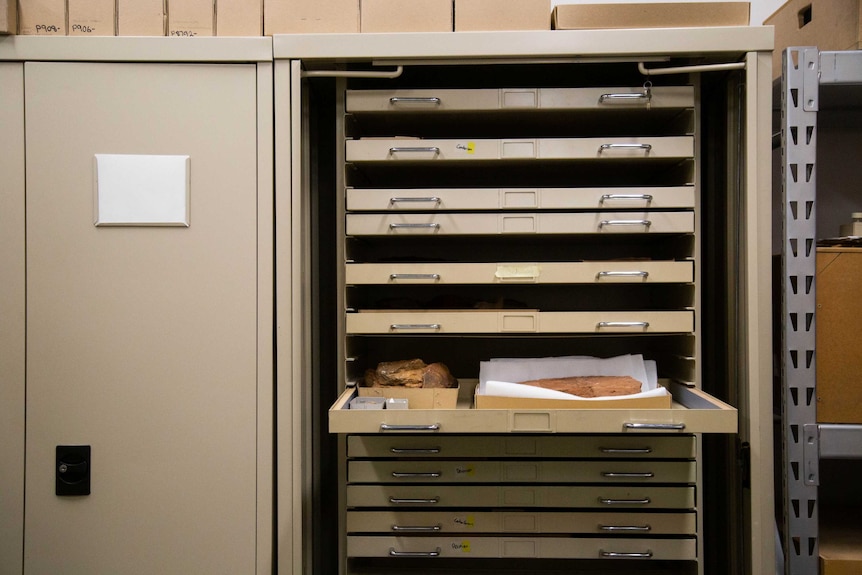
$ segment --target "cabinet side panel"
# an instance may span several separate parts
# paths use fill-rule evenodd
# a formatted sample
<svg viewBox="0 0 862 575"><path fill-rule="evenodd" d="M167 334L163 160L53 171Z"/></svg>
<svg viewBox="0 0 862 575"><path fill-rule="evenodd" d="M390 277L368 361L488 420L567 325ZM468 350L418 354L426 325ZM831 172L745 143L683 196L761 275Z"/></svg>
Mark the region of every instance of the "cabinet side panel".
<svg viewBox="0 0 862 575"><path fill-rule="evenodd" d="M0 131L3 135L0 156L0 246L0 295L0 403L0 459L3 463L0 467L0 537L0 574L21 574L23 556L24 486L25 405L25 208L23 63L1 63L0 71Z"/></svg>

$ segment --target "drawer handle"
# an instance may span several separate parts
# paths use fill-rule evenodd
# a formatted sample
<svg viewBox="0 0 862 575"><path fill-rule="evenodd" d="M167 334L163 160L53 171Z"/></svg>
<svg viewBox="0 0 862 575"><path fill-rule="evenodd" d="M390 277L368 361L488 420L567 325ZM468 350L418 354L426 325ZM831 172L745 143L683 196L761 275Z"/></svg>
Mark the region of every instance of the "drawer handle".
<svg viewBox="0 0 862 575"><path fill-rule="evenodd" d="M429 498L400 498L390 497L389 499L390 503L398 505L409 504L435 504L439 503L439 497Z"/></svg>
<svg viewBox="0 0 862 575"><path fill-rule="evenodd" d="M648 454L653 452L652 448L648 447L636 448L616 448L600 447L600 452L607 454Z"/></svg>
<svg viewBox="0 0 862 575"><path fill-rule="evenodd" d="M440 151L440 147L389 147L389 154L404 153L432 153L435 155L439 155Z"/></svg>
<svg viewBox="0 0 862 575"><path fill-rule="evenodd" d="M422 329L427 330L429 329L434 330L441 330L441 324L390 324L390 330L418 330Z"/></svg>
<svg viewBox="0 0 862 575"><path fill-rule="evenodd" d="M684 423L636 423L628 422L624 424L624 429L635 429L658 430L684 430L686 426Z"/></svg>
<svg viewBox="0 0 862 575"><path fill-rule="evenodd" d="M441 103L441 99L438 97L392 97L388 100L393 104L404 103L426 103L438 105Z"/></svg>
<svg viewBox="0 0 862 575"><path fill-rule="evenodd" d="M406 526L392 525L391 530L395 532L438 532L442 529L439 524L434 526Z"/></svg>
<svg viewBox="0 0 862 575"><path fill-rule="evenodd" d="M607 226L607 227L616 226L642 226L648 228L651 226L651 221L643 219L636 219L634 220L604 220L600 221L598 227L600 230Z"/></svg>
<svg viewBox="0 0 862 575"><path fill-rule="evenodd" d="M426 228L439 229L441 224L432 222L433 223L390 223L389 226L390 229L408 228L409 229Z"/></svg>
<svg viewBox="0 0 862 575"><path fill-rule="evenodd" d="M601 279L607 277L639 277L645 279L649 277L649 272L645 271L599 271L596 276L597 279Z"/></svg>
<svg viewBox="0 0 862 575"><path fill-rule="evenodd" d="M651 503L650 498L646 498L638 499L616 499L598 498L599 503L606 505L646 505Z"/></svg>
<svg viewBox="0 0 862 575"><path fill-rule="evenodd" d="M403 448L391 447L390 452L394 454L438 454L442 451L439 447L421 448Z"/></svg>
<svg viewBox="0 0 862 575"><path fill-rule="evenodd" d="M601 475L607 478L650 478L654 477L654 473L650 472L602 472Z"/></svg>
<svg viewBox="0 0 862 575"><path fill-rule="evenodd" d="M438 557L440 554L440 549L438 546L434 551L420 552L410 552L398 551L393 548L389 548L389 556L394 557Z"/></svg>
<svg viewBox="0 0 862 575"><path fill-rule="evenodd" d="M404 425L397 425L382 423L380 423L380 431L437 431L441 428L439 423L425 425L412 425L408 424Z"/></svg>
<svg viewBox="0 0 862 575"><path fill-rule="evenodd" d="M649 322L643 321L603 321L596 324L597 329L608 328L635 327L640 327L646 329L650 326Z"/></svg>
<svg viewBox="0 0 862 575"><path fill-rule="evenodd" d="M599 555L603 558L610 558L633 559L650 558L654 555L651 551L641 552L614 552L600 551Z"/></svg>
<svg viewBox="0 0 862 575"><path fill-rule="evenodd" d="M441 472L392 472L391 474L393 478L441 478Z"/></svg>
<svg viewBox="0 0 862 575"><path fill-rule="evenodd" d="M653 196L648 194L603 194L600 199L600 205L607 201L620 200L643 200L649 204L653 199Z"/></svg>
<svg viewBox="0 0 862 575"><path fill-rule="evenodd" d="M440 204L442 200L438 197L391 197L389 201L390 204L403 203L431 203Z"/></svg>
<svg viewBox="0 0 862 575"><path fill-rule="evenodd" d="M603 531L616 532L647 532L651 531L651 526L647 524L648 525L634 525L628 526L624 525L620 526L614 525L603 525L599 524L597 528Z"/></svg>
<svg viewBox="0 0 862 575"><path fill-rule="evenodd" d="M611 143L609 144L601 144L598 151L600 155L605 151L620 149L636 149L645 151L647 156L652 149L652 145L643 143L638 144L632 143Z"/></svg>
<svg viewBox="0 0 862 575"><path fill-rule="evenodd" d="M636 101L646 103L650 103L652 94L650 90L646 90L639 93L611 93L601 94L599 98L599 103L613 103L614 101L622 103L629 103L632 101Z"/></svg>
<svg viewBox="0 0 862 575"><path fill-rule="evenodd" d="M398 279L407 280L435 280L435 281L440 279L440 274L432 273L425 274L419 273L393 273L389 276L391 280L400 280Z"/></svg>

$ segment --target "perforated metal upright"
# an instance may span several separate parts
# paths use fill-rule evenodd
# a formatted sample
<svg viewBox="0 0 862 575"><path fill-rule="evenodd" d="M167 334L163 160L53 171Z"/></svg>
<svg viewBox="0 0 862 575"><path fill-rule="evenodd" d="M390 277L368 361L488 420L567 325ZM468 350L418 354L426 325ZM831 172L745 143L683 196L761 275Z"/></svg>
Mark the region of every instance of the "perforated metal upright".
<svg viewBox="0 0 862 575"><path fill-rule="evenodd" d="M790 47L783 54L781 118L783 201L785 211L783 221L783 254L784 283L782 291L783 414L785 572L791 575L810 575L818 572L818 519L817 498L819 457L816 418L815 322L816 192L816 150L819 85L818 70L819 51L814 47Z"/></svg>

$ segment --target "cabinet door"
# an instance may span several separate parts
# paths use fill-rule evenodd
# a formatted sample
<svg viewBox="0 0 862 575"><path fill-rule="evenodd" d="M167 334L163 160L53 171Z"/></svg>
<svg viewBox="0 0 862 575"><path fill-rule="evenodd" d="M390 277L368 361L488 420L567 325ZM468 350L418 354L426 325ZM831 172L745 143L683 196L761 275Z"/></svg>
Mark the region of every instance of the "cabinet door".
<svg viewBox="0 0 862 575"><path fill-rule="evenodd" d="M0 575L20 574L22 569L22 552L24 497L25 352L24 347L25 318L24 135L24 100L23 63L3 61L0 65L0 159L0 271L0 372L0 450L0 558Z"/></svg>
<svg viewBox="0 0 862 575"><path fill-rule="evenodd" d="M256 473L258 334L257 87L255 65L62 63L25 64L27 181L27 419L25 573L255 573L256 542ZM94 226L95 154L189 156L189 226ZM55 448L59 445L91 445L91 495L71 497L55 496Z"/></svg>

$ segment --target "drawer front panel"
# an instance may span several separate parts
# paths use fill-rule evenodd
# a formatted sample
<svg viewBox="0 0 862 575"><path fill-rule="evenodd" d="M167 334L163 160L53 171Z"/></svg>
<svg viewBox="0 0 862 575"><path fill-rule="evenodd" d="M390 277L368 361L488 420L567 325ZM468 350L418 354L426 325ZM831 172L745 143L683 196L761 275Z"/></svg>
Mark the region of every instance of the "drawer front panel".
<svg viewBox="0 0 862 575"><path fill-rule="evenodd" d="M507 511L494 512L470 511L347 511L347 532L416 535L439 533L502 533L585 534L610 536L655 535L694 535L696 531L696 512L627 513L609 512L541 512Z"/></svg>
<svg viewBox="0 0 862 575"><path fill-rule="evenodd" d="M352 236L456 235L547 234L599 234L694 233L694 216L692 211L678 212L610 212L588 213L508 213L495 214L463 213L427 213L371 214L358 213L348 214L346 218L346 233Z"/></svg>
<svg viewBox="0 0 862 575"><path fill-rule="evenodd" d="M690 560L696 559L696 544L694 538L678 539L608 539L602 538L592 539L517 537L408 537L362 536L352 535L347 538L347 556L352 557L403 557L434 558L439 557L462 558L527 558L594 559L621 560L625 559Z"/></svg>
<svg viewBox="0 0 862 575"><path fill-rule="evenodd" d="M367 139L345 140L346 162L433 162L456 161L461 162L531 160L591 160L602 161L642 159L685 159L694 157L694 139L690 136L669 136L665 137L633 137L571 138L455 139Z"/></svg>
<svg viewBox="0 0 862 575"><path fill-rule="evenodd" d="M613 458L638 459L642 458L693 459L696 455L696 438L690 435L670 436L599 436L468 436L441 435L429 437L407 435L393 436L367 435L352 435L347 438L347 456L354 457L385 458L390 457L431 458L484 458L551 458L563 453L572 458Z"/></svg>
<svg viewBox="0 0 862 575"><path fill-rule="evenodd" d="M347 264L345 281L349 285L370 285L381 284L404 285L428 284L433 285L456 284L510 284L523 283L552 284L556 283L567 284L591 283L602 284L632 283L636 284L655 283L691 283L694 279L694 266L692 261L682 261L626 262L580 262L564 263L550 262L532 263L528 262L449 264L406 264Z"/></svg>
<svg viewBox="0 0 862 575"><path fill-rule="evenodd" d="M347 485L347 506L351 508L368 507L439 508L454 507L461 508L536 507L559 508L640 509L691 509L695 508L693 487L637 487L612 485L606 486L499 486L491 485L432 486L420 485L400 486L380 485Z"/></svg>
<svg viewBox="0 0 862 575"><path fill-rule="evenodd" d="M452 89L348 90L346 94L346 110L350 113L373 112L423 112L432 114L436 112L461 111L526 110L532 109L553 110L584 110L648 108L686 108L694 106L694 91L692 86L674 86L670 87L654 87L647 93L643 87L583 88L486 89L464 90Z"/></svg>
<svg viewBox="0 0 862 575"><path fill-rule="evenodd" d="M647 208L654 209L677 208L695 208L695 193L694 186L671 187L587 188L538 188L502 189L498 188L380 189L363 189L347 188L346 193L346 206L349 211L452 211L550 209L614 209Z"/></svg>
<svg viewBox="0 0 862 575"><path fill-rule="evenodd" d="M694 462L644 461L423 461L354 461L348 461L348 482L355 483L555 483L693 483L697 480Z"/></svg>
<svg viewBox="0 0 862 575"><path fill-rule="evenodd" d="M375 312L346 314L346 329L348 334L445 333L606 333L610 334L629 333L637 334L654 333L684 333L694 331L694 316L692 311L630 312L540 312L513 310L509 311L461 312Z"/></svg>

